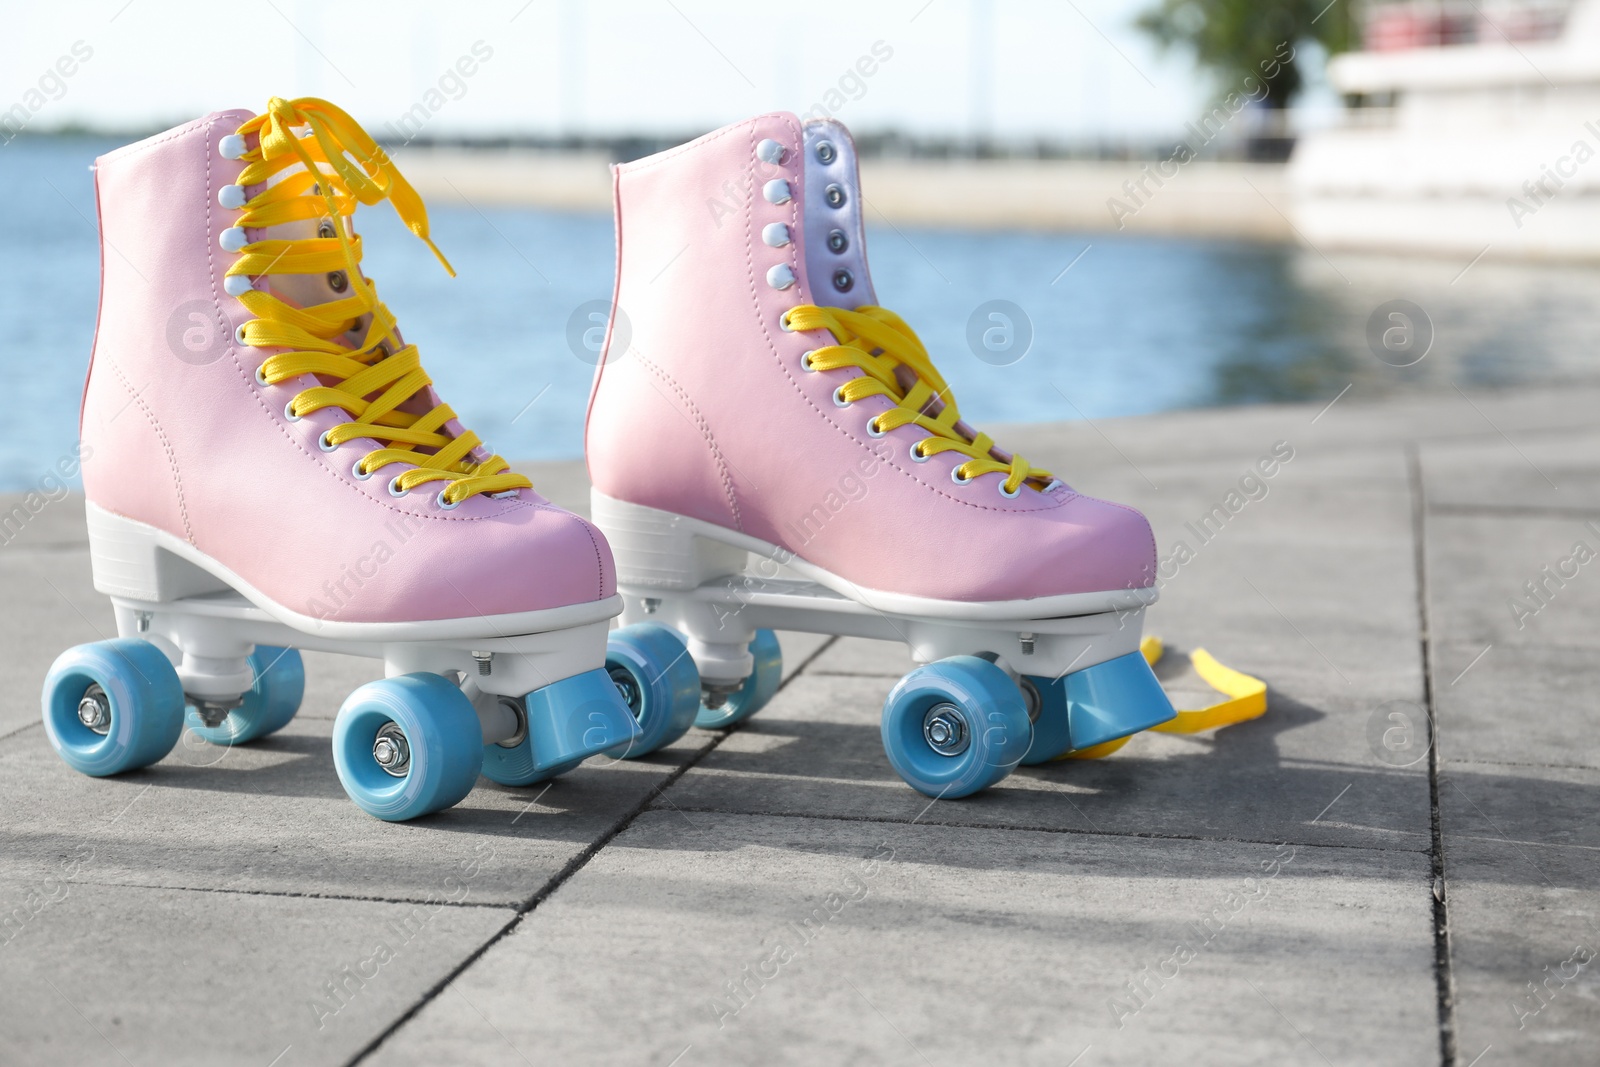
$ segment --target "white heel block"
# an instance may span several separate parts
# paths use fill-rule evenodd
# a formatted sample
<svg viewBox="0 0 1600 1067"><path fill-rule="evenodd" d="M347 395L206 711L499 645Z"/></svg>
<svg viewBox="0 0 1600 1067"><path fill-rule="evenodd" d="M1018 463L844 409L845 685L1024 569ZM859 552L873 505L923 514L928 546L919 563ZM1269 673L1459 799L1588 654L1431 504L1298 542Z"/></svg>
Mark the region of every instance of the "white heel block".
<svg viewBox="0 0 1600 1067"><path fill-rule="evenodd" d="M693 521L665 511L616 500L596 491L591 492L592 520L603 529L616 557L618 585L672 591L691 591L711 579L740 574L748 563L747 551L698 536L692 531Z"/></svg>
<svg viewBox="0 0 1600 1067"><path fill-rule="evenodd" d="M88 537L95 590L104 594L149 602L165 603L189 596L228 590L227 584L193 564L176 556L160 547L156 531L147 525L112 513L91 503L86 505Z"/></svg>

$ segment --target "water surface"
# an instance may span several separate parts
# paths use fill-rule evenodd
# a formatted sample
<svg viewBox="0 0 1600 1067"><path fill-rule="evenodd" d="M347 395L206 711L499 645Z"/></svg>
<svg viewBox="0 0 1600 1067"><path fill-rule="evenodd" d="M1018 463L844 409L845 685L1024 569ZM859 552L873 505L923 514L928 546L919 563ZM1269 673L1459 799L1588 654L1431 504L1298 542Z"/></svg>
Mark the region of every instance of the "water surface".
<svg viewBox="0 0 1600 1067"><path fill-rule="evenodd" d="M881 225L869 228L870 258L879 298L918 329L968 417L977 422L1067 420L1272 401L1328 401L1349 385L1351 398L1489 386L1600 381L1599 268L1560 266L1460 262L1321 254L1292 246L1211 240L1006 232L977 233ZM385 207L362 212L367 267L448 401L496 450L512 458L553 459L581 456L584 410L592 369L569 348L566 325L577 307L611 296L614 248L610 215L439 205L430 210L434 235L459 272L452 282ZM115 144L84 138L17 139L0 151L0 375L8 415L0 429L0 491L33 486L76 441L78 404L95 326L99 262L90 161ZM1367 342L1367 322L1378 306L1401 297L1424 308L1436 333L1426 359L1399 369L1376 359ZM969 318L991 299L1020 307L1033 335L1028 349L977 355L968 343Z"/></svg>

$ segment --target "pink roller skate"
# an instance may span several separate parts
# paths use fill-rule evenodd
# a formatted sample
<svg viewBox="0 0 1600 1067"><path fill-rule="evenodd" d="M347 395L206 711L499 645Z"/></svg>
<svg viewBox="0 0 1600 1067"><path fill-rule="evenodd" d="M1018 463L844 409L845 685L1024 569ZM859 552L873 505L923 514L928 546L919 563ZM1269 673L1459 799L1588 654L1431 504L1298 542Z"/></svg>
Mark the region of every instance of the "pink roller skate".
<svg viewBox="0 0 1600 1067"><path fill-rule="evenodd" d="M337 771L352 800L375 817L398 821L446 808L465 797L481 772L499 782L527 785L640 735L605 666L607 623L620 609L608 545L589 523L547 502L453 417L361 267L362 243L349 222L358 205L388 200L415 235L431 245L423 203L370 137L345 113L323 101L272 99L265 114L219 112L104 156L96 163L103 273L99 323L80 421L94 585L112 598L120 637L64 652L45 681L42 714L51 741L66 763L89 775L109 775L160 761L187 724L215 744L242 743L284 727L299 707L304 680L298 648L380 657L388 677L357 689L339 709L332 740Z"/></svg>
<svg viewBox="0 0 1600 1067"><path fill-rule="evenodd" d="M586 441L595 519L614 548L625 609L619 640L671 626L687 637L702 687L699 726L726 726L756 711L775 691L779 667L774 628L903 641L921 665L898 683L883 709L882 739L890 761L907 783L932 796L957 797L984 789L1015 768L1131 734L1174 717L1172 708L1138 650L1144 605L1154 600L1155 544L1147 521L1134 509L1084 496L960 420L956 402L911 327L876 302L867 268L854 144L843 125L778 113L737 124L614 171L619 255L614 319L591 399Z"/></svg>

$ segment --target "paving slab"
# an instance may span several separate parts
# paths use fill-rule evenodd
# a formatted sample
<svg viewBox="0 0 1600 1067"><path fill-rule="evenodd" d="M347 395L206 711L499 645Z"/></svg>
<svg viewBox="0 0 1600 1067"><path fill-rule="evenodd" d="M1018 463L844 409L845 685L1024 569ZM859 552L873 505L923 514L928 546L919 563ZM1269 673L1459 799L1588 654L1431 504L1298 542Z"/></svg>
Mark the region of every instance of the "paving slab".
<svg viewBox="0 0 1600 1067"><path fill-rule="evenodd" d="M1550 576L1579 540L1600 553L1600 529L1584 511L1597 500L1596 436L1592 431L1510 437L1484 443L1429 443L1421 450L1428 499L1427 550L1439 734L1439 807L1444 853L1460 1063L1566 1064L1591 1061L1600 1023L1600 963L1600 834L1593 815L1600 806L1600 757L1593 742L1593 694L1600 664L1600 562L1568 564L1573 574ZM1539 596L1529 595L1527 582L1541 585Z"/></svg>
<svg viewBox="0 0 1600 1067"><path fill-rule="evenodd" d="M1419 448L1428 488L1429 507L1442 510L1495 508L1516 511L1567 511L1600 515L1600 471L1592 458L1600 453L1600 431L1590 426L1582 429L1557 427L1519 432L1514 439L1496 433L1479 439L1425 443Z"/></svg>
<svg viewBox="0 0 1600 1067"><path fill-rule="evenodd" d="M786 1063L946 1063L1095 1064L1313 1062L1414 1065L1437 1056L1426 858L1406 853L1245 844L1061 838L1055 835L840 821L662 812L645 815L385 1042L369 1062L392 1065L455 1062L470 1047L475 1062Z"/></svg>
<svg viewBox="0 0 1600 1067"><path fill-rule="evenodd" d="M1500 650L1556 646L1593 648L1600 638L1600 518L1544 517L1517 518L1476 515L1434 515L1428 519L1428 561L1434 617L1436 641L1449 645L1464 645L1480 650L1492 643Z"/></svg>
<svg viewBox="0 0 1600 1067"><path fill-rule="evenodd" d="M502 928L515 915L510 910L449 904L459 891L440 886L434 902L417 904L303 899L245 893L224 894L95 884L92 880L102 856L73 848L64 861L25 874L9 863L0 877L0 902L12 920L0 936L0 1059L9 1065L247 1064L261 1067L344 1063L369 1040L372 1033L443 979L460 958ZM481 841L475 859L483 872L514 861ZM469 895L471 878L458 869Z"/></svg>
<svg viewBox="0 0 1600 1067"><path fill-rule="evenodd" d="M1483 1062L1551 1065L1593 1062L1595 1037L1600 1034L1600 830L1593 815L1600 806L1600 770L1496 766L1450 765L1441 779L1441 806L1445 835L1451 933L1462 1064L1492 1046Z"/></svg>

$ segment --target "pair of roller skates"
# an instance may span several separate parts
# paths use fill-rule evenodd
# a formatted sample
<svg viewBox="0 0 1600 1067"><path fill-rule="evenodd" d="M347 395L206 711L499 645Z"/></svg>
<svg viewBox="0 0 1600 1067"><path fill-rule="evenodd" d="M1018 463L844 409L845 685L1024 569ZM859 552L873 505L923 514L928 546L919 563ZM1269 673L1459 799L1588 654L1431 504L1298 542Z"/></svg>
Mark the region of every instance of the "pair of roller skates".
<svg viewBox="0 0 1600 1067"><path fill-rule="evenodd" d="M1153 597L1154 539L1137 511L1081 496L961 421L954 399L910 327L876 304L867 272L854 150L843 126L770 114L616 169L619 257L613 319L591 397L586 443L595 523L551 505L453 416L362 269L355 209L384 200L432 248L424 205L390 160L351 117L324 101L273 99L265 113L220 112L102 157L95 166L103 249L102 306L80 423L95 588L111 596L119 637L64 652L45 679L42 713L50 740L67 764L97 776L158 762L187 727L213 744L242 744L283 728L297 711L305 683L298 648L381 658L387 676L352 692L334 720L333 753L340 782L360 808L388 821L413 818L459 803L481 775L508 786L530 786L597 755L644 756L698 726L724 729L755 713L776 693L782 668L775 628L904 640L920 664L887 698L881 728L888 758L907 783L934 797L978 792L1014 769L1158 725L1174 713L1138 650L1142 609Z"/></svg>

